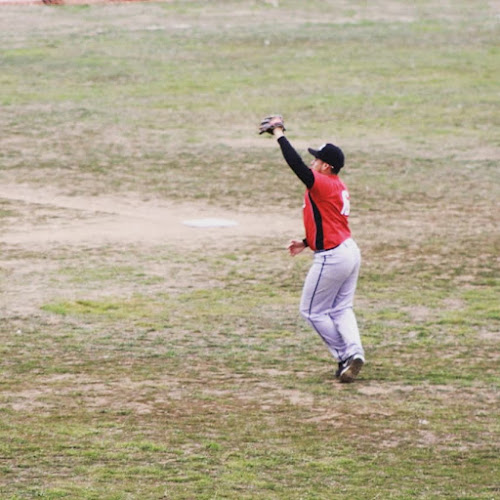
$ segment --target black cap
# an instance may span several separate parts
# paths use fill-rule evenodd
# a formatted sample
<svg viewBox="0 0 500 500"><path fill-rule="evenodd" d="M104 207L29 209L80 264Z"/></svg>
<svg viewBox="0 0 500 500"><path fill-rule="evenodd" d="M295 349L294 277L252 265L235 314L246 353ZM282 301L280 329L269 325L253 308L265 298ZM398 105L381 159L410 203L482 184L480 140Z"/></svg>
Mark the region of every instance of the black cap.
<svg viewBox="0 0 500 500"><path fill-rule="evenodd" d="M310 148L308 150L310 154L319 159L327 163L332 166L335 172L338 172L344 165L344 154L340 148L330 143L326 143L317 150Z"/></svg>

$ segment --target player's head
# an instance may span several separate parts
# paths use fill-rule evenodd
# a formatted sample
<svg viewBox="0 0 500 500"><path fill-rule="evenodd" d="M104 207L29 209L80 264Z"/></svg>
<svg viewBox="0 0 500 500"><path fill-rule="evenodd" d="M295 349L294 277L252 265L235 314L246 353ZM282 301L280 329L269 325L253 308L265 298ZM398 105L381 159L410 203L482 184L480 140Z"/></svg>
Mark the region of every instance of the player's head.
<svg viewBox="0 0 500 500"><path fill-rule="evenodd" d="M332 172L336 174L343 168L345 159L342 150L338 147L330 143L326 143L317 150L310 148L308 150L310 154L331 166Z"/></svg>

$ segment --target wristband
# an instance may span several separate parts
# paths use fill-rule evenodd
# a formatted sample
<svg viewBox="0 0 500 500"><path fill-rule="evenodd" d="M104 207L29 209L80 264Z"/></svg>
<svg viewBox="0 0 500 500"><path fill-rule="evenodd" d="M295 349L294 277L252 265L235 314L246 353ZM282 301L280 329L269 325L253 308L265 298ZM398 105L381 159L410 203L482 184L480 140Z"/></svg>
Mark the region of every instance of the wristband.
<svg viewBox="0 0 500 500"><path fill-rule="evenodd" d="M308 247L309 246L307 242L307 240L305 237L302 241L305 247Z"/></svg>

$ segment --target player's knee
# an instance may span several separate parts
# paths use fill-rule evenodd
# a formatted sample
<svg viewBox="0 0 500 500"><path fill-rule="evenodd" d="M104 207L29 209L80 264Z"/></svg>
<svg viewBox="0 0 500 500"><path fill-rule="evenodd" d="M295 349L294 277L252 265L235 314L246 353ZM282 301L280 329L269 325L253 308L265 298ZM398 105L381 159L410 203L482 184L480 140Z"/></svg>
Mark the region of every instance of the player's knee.
<svg viewBox="0 0 500 500"><path fill-rule="evenodd" d="M311 323L314 323L322 319L325 314L323 313L320 314L312 312L309 308L300 308L300 313L303 318L307 321Z"/></svg>
<svg viewBox="0 0 500 500"><path fill-rule="evenodd" d="M300 314L304 320L305 319L306 321L310 321L311 316L309 312L308 311L304 309L300 309Z"/></svg>

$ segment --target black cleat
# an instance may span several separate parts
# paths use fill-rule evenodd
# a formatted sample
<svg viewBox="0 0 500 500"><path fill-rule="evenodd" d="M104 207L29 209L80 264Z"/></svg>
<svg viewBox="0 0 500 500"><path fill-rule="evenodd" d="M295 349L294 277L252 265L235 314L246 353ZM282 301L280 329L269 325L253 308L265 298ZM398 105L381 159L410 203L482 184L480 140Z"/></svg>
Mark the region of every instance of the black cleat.
<svg viewBox="0 0 500 500"><path fill-rule="evenodd" d="M362 356L358 354L359 355L354 355L349 358L342 363L337 373L339 373L338 377L341 383L350 383L354 381L358 375L362 368L364 364L364 360Z"/></svg>

